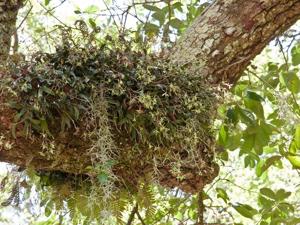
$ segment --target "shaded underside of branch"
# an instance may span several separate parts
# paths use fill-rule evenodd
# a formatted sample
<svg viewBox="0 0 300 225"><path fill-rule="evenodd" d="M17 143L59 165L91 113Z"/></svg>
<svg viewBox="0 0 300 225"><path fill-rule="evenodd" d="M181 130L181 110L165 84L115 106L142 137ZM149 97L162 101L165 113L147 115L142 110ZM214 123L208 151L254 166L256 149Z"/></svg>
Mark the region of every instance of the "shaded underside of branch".
<svg viewBox="0 0 300 225"><path fill-rule="evenodd" d="M84 134L75 130L62 134L54 134L53 139L57 147L53 152L49 151L49 143L45 143L45 139L38 136L32 136L29 138L23 135L23 130L16 129L15 133L16 137L13 137L12 132L13 120L16 113L7 106L1 105L0 110L0 161L10 163L16 165L24 169L28 167L33 168L38 171L60 172L77 175L87 175L93 177L97 175L90 171L91 166L93 166L93 159L90 154L89 150L91 145L90 141L84 138ZM199 175L199 169L192 166L181 168L184 179L179 179L172 171L172 165L157 165L157 173L155 177L161 185L171 188L178 187L188 193L195 193L213 180L218 175L219 171L218 165L211 161L207 162L203 161L202 171ZM120 147L121 151L117 165L113 169L114 174L118 177L116 184L119 187L129 187L134 189L138 187L138 183L141 178L147 177L154 172L152 162L145 162L141 159L145 158L145 151L128 158L132 151L131 147L127 149Z"/></svg>

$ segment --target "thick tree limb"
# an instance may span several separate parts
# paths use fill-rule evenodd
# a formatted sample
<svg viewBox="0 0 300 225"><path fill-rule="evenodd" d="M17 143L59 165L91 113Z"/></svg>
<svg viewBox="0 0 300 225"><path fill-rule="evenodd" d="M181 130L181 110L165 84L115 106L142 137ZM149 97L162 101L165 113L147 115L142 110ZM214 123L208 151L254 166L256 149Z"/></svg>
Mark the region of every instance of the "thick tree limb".
<svg viewBox="0 0 300 225"><path fill-rule="evenodd" d="M255 0L251 1L237 0L216 0L192 25L174 48L170 57L171 63L185 65L192 72L198 70L204 77L209 78L213 85L224 81L233 84L239 77L241 73L255 56L276 36L285 31L300 18L300 0ZM72 133L67 137L54 137L60 145L60 154L56 154L56 158L43 154L41 140L27 139L17 135L17 139L10 137L14 113L0 103L0 131L1 135L0 144L0 160L24 167L31 165L40 170L57 170L70 173L86 173L85 168L92 163L87 152L88 146L80 137ZM7 58L11 43L11 36L15 31L15 24L17 12L21 5L21 1L6 1L0 0L0 33L0 61ZM176 186L191 192L190 188L199 190L219 173L217 168L209 171L201 177L190 174L194 183L184 189L170 173L169 168L158 168L166 179L161 178L160 182L171 187ZM124 167L118 173L132 173ZM19 2L15 6L5 5L11 2ZM147 173L147 166L143 170ZM0 72L0 77L4 75ZM132 176L127 176L129 180Z"/></svg>
<svg viewBox="0 0 300 225"><path fill-rule="evenodd" d="M91 141L86 140L83 134L74 130L63 134L54 134L53 139L46 140L39 136L25 137L23 129L16 129L15 134L16 138L12 136L13 119L16 113L6 105L1 104L0 107L0 161L14 164L23 168L30 166L40 171L57 171L77 175L83 174L91 176L95 176L89 169L93 161L92 157L89 153ZM219 168L215 163L203 161L203 169L201 175L194 171L194 168L182 167L182 173L187 176L186 179L179 180L173 175L171 166L157 165L157 169L160 175L157 178L161 185L172 188L177 187L189 193L194 193L203 188L206 184L211 182L218 174ZM127 161L124 160L130 150L120 146L122 150L119 156L121 163L118 163L113 169L114 174L119 178L117 185L120 186L128 185L134 188L138 186L137 183L139 178L143 177L152 172L152 165L146 163L141 166L140 161L135 158L143 158L143 153ZM51 154L51 140L55 140L56 147ZM4 102L4 99L0 97L0 102ZM84 127L82 124L80 127Z"/></svg>
<svg viewBox="0 0 300 225"><path fill-rule="evenodd" d="M266 45L275 37L283 33L300 18L300 0L254 0L250 1L240 0L217 0L199 17L195 20L191 27L185 33L173 50L171 56L171 62L186 66L192 71L196 70L205 77L209 78L213 84L222 81L233 84L237 81L242 72L249 64L252 59L261 52Z"/></svg>

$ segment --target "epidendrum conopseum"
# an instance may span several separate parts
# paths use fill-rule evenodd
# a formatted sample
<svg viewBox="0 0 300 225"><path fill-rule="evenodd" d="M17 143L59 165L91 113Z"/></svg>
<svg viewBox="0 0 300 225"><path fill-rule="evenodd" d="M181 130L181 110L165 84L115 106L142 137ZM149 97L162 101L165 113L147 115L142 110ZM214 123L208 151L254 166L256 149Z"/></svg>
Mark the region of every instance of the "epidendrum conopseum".
<svg viewBox="0 0 300 225"><path fill-rule="evenodd" d="M284 32L300 18L300 0L257 0L253 1L233 0L216 0L195 20L172 49L168 61L175 66L182 66L190 73L199 74L199 79L205 79L213 87L223 84L234 85L243 71L250 63L253 58L260 53L267 44L273 39ZM11 163L23 167L30 165L38 170L53 171L60 171L74 174L85 173L83 169L92 164L89 153L85 150L89 148L88 143L75 141L73 133L68 134L57 138L65 147L61 149L59 157L51 160L37 153L41 147L41 141L36 139L33 141L25 137L19 136L7 139L7 143L1 146L0 161ZM0 0L0 58L2 66L0 73L1 78L5 76L4 62L8 59L12 45L12 38L16 32L16 22L18 11L23 5L23 0ZM2 107L0 118L1 122L0 129L6 138L11 135L11 126L14 114L12 109ZM201 185L194 187L199 189L217 175L218 169L212 166L211 175L205 174L207 181L202 181ZM165 176L170 176L170 171L164 167ZM177 181L170 186L180 185ZM187 192L192 191L186 187ZM162 183L166 183L162 177ZM2 96L0 101L4 101Z"/></svg>

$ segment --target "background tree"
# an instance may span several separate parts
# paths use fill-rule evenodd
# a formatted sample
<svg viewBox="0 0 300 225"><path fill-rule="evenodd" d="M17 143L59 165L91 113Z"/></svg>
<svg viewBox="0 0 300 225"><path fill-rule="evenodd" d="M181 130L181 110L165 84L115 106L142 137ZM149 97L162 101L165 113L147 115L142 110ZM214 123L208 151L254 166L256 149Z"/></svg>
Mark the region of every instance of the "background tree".
<svg viewBox="0 0 300 225"><path fill-rule="evenodd" d="M146 51L161 42L161 59L173 65L184 67L184 74L193 74L199 80L203 80L217 95L221 95L217 88L228 90L233 94L232 101L220 108L220 116L224 117L218 136L218 144L227 149L239 151L238 162L243 156L245 167L255 168L257 177L262 177L271 166L284 167L287 159L297 169L299 165L299 157L297 153L299 146L299 99L300 83L298 75L299 55L299 47L296 41L298 36L297 31L290 30L282 39L277 39L277 45L283 56L283 61L275 62L270 61L263 65L247 67L255 56L273 39L288 29L300 16L300 1L276 1L216 1L210 4L197 2L185 4L179 2L161 1L142 4L134 3L122 10L114 4L106 8L113 25L107 28L107 33L121 35L118 41L126 43L126 21L130 15L141 22L133 33L138 46ZM183 222L187 220L203 223L203 199L211 199L202 190L203 186L211 181L218 174L218 169L208 156L205 168L199 176L199 171L184 171L181 175L186 176L192 173L191 178L178 179L169 167L157 167L161 175L158 182L169 187L179 187L178 191L173 190L168 193L164 188L148 186L143 181L134 192L137 196L132 199L126 196L113 203L117 219L122 220L120 213L132 207L132 211L123 216L128 217L127 224L132 224L136 215L141 224L172 223L176 220ZM24 168L31 166L39 172L39 184L45 185L44 180L58 180L54 171L62 171L65 184L67 179L65 173L94 175L95 170L100 183L107 185L108 169L121 177L123 170L111 164L101 164L100 168L94 167L91 173L89 165L95 166L89 151L81 151L88 149L87 143L73 143L76 147L64 147L55 159L39 153L43 146L51 152L51 142L45 144L45 140L41 139L33 141L20 135L17 127L11 125L21 123L25 111L20 110L13 119L14 113L3 106L2 117L3 149L8 149L0 152L1 159ZM217 197L223 199L226 206L206 205L207 209L221 208L231 215L230 208L234 209L244 217L253 218L260 224L298 224L296 204L289 204L286 200L292 193L283 189L273 190L257 186L254 192L258 196L258 205L252 207L246 204L236 203L235 199L230 199L224 188L216 187ZM55 40L61 37L64 47L69 47L73 43L63 43L69 40L69 30L76 30L91 44L97 34L97 7L91 6L84 10L76 9L75 14L82 16L73 26L68 25L55 16L55 8L50 8L50 0L40 4L41 9L60 23L55 32L47 33L44 27L34 21L34 13L30 19L31 5L25 15L30 28L37 31L40 25L40 34L34 34L38 37L46 36ZM52 196L44 200L46 215L54 206L58 211L62 209L62 201L66 201L72 221L91 220L99 217L85 211L84 207L88 200L97 196L82 197L82 193L68 197L64 196L67 187L60 185L58 191L59 199ZM1 55L2 59L7 58L11 37L15 32L15 17L22 2L6 1L2 7L1 19L3 51ZM20 183L20 175L14 180L10 195L2 205L16 201ZM16 53L12 58L15 64L11 67L3 63L1 73L4 78L19 61L19 57ZM46 119L41 118L37 124L42 134L50 133ZM144 22L136 12L136 7L143 7L149 13ZM74 133L69 132L62 140L66 144L74 139ZM169 50L172 38L183 33L179 41ZM189 192L200 191L199 197L182 193L179 189ZM230 160L226 151L219 154L223 161ZM144 102L144 107L151 109L152 98ZM45 95L53 95L50 90L42 86ZM216 181L233 182L229 179L219 177ZM146 166L138 176L145 176ZM217 183L213 183L206 191L207 193ZM108 39L112 38L107 36L106 43L115 44ZM169 203L168 208L163 207L165 201ZM7 141L8 133L14 138ZM68 128L68 120L62 120ZM54 140L59 140L60 136L55 136ZM131 52L125 51L127 57ZM40 39L40 47L44 39ZM36 179L31 175L31 180ZM27 177L31 170L27 171Z"/></svg>

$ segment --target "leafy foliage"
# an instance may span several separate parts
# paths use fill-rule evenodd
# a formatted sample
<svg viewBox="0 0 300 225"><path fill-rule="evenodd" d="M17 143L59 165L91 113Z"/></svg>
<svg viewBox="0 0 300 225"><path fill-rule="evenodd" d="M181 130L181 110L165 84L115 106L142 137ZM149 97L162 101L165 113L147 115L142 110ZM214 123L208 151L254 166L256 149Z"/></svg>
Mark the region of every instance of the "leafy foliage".
<svg viewBox="0 0 300 225"><path fill-rule="evenodd" d="M153 179L168 187L179 187L187 192L194 192L204 183L211 182L215 170L213 133L211 127L215 114L216 109L221 93L215 88L209 87L205 80L199 78L200 74L189 74L182 68L177 68L166 63L161 63L161 58L153 53L147 53L147 49L137 49L133 43L121 35L116 41L109 35L103 40L94 40L90 45L82 47L75 39L65 39L65 45L58 47L55 54L37 53L28 61L9 62L5 68L6 78L1 81L2 97L6 99L6 103L15 113L12 129L13 140L22 137L34 140L38 138L43 140L43 154L54 159L62 154L59 139L71 132L76 137L86 141L90 145L89 149L80 149L83 153L87 151L90 154L92 165L82 169L91 176L91 187L85 182L67 183L69 175L54 173L39 174L42 187L50 185L55 187L50 199L44 202L46 216L50 216L53 209L60 210L64 208L64 199L73 212L78 212L89 221L97 219L100 212L111 209L119 222L121 219L121 213L129 199L124 200L124 204L114 203L106 203L126 190L130 193L136 193L136 200L141 208L145 208L145 217L153 217L155 213L154 203L155 199L151 185ZM73 37L67 29L64 33L65 37ZM86 30L82 30L82 35L87 35ZM75 186L74 194L71 187ZM120 187L115 187L116 182Z"/></svg>
<svg viewBox="0 0 300 225"><path fill-rule="evenodd" d="M84 178L77 177L80 187L62 173L51 179L53 175L40 173L36 176L27 170L27 183L38 190L41 207L49 218L44 224L54 224L57 219L63 224L62 215L68 214L74 224L91 224L93 220L106 217L108 224L123 224L129 221L131 213L135 216L131 224L180 224L197 222L199 215L199 200L197 196L184 193L178 189L166 189L152 183L153 176L147 176L124 191L111 188L110 181L116 181L111 170L121 163L120 158L126 159L122 165L134 165L126 176L130 182L139 170L133 162L146 161L155 170L167 162L163 160L154 161L152 155L161 147L161 158L166 157L165 150L171 148L177 151L173 140L185 140L197 133L196 137L180 143L190 149L192 142L198 139L212 139L212 120L216 117L206 112L213 111L215 96L211 95L215 90L210 89L205 82L196 79L197 74L185 74L183 70L171 67L162 63L164 55L152 54L153 50L165 53L175 40L208 5L211 1L157 1L121 6L114 2L105 9L95 5L75 9L76 26L63 24L52 16L57 8L56 1L44 1L45 7L26 18L28 31L38 49L44 51L49 48L54 54L38 54L21 66L13 66L11 80L2 82L15 103L11 105L17 112L12 132L14 136L24 135L29 137L42 135L53 141L57 134L72 132L78 128L85 133L98 156L107 151L98 151L109 146L109 154L104 157L97 157L89 171L97 175L92 183L107 189L97 188L89 183L83 185ZM299 82L300 49L298 26L278 39L249 67L236 85L232 87L230 96L218 110L222 121L214 121L218 128L217 138L221 169L220 174L211 185L207 185L204 191L205 218L206 222L229 224L250 224L271 225L284 224L295 225L300 223L299 204L300 133ZM13 180L10 185L6 185L4 197L0 200L4 203L16 197L12 190L17 183L23 191L22 182ZM184 161L184 166L173 163L172 172L178 177L178 168L183 168L192 161L177 155L171 162ZM53 24L61 23L54 28L43 23L44 12L51 13L47 19L54 19ZM103 190L113 194L107 204L103 204ZM115 154L126 142L132 151L123 151L122 155ZM71 30L80 36L75 45L70 37ZM132 26L132 20L139 22L125 36L123 31ZM88 124L86 118L94 118L88 129L82 129L82 124ZM63 43L54 53L53 49L58 42ZM182 127L192 127L192 130L183 130ZM27 76L21 76L23 68ZM57 182L60 175L63 183ZM63 185L67 180L72 185ZM145 151L150 157L144 158ZM111 34L104 40L106 33ZM118 144L121 136L122 145ZM65 224L71 223L67 218ZM117 141L117 146L111 145Z"/></svg>

